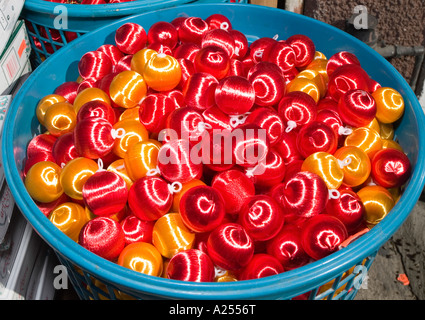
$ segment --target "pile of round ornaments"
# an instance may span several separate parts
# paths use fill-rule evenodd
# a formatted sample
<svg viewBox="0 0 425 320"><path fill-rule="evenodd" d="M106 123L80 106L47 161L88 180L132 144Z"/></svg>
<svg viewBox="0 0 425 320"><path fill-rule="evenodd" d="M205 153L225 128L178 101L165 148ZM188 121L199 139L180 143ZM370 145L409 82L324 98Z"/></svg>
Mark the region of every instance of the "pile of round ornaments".
<svg viewBox="0 0 425 320"><path fill-rule="evenodd" d="M135 23L126 23L116 31L115 44L107 44L82 56L79 62L79 80L61 84L54 92L41 100L36 109L38 119L46 132L37 136L29 143L24 171L26 189L39 207L55 226L86 249L106 259L145 274L189 281L233 281L265 277L293 269L324 257L347 245L350 239L379 223L394 206L410 174L410 161L394 139L394 123L403 115L404 105L402 96L392 88L382 87L368 76L355 56L348 52L338 52L328 59L316 49L311 39L304 35L293 35L285 39L263 37L249 44L244 34L233 29L229 19L220 14L214 14L204 20L197 17L180 17L170 22L160 21L147 30ZM231 140L213 141L215 131ZM210 150L196 161L194 150ZM237 129L244 139L235 139L231 136Z"/></svg>

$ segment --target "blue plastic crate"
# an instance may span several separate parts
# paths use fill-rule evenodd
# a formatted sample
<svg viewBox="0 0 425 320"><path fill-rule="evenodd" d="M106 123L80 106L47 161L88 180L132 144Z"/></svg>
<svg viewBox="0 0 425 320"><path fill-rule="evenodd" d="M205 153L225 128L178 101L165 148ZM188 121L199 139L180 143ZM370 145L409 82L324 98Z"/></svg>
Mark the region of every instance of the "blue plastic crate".
<svg viewBox="0 0 425 320"><path fill-rule="evenodd" d="M195 3L232 3L236 4L249 2L246 0L138 0L115 4L93 5L69 4L63 4L40 0L26 0L21 14L23 19L25 20L33 52L31 59L33 67L36 67L51 55L71 41L80 36L97 28L110 23L127 16L138 14L149 11Z"/></svg>
<svg viewBox="0 0 425 320"><path fill-rule="evenodd" d="M409 215L422 191L425 179L425 116L414 93L404 79L393 66L368 46L344 32L329 25L304 16L278 9L251 5L211 4L198 4L165 9L129 17L98 29L75 40L38 67L28 79L12 102L5 120L2 144L2 154L6 178L18 206L37 232L56 252L62 264L66 266L71 280L81 299L112 299L133 297L143 299L245 299L290 299L302 295L311 299L353 299L378 250L398 229ZM244 33L251 42L261 37L271 37L277 34L283 39L298 33L307 35L315 42L317 49L329 57L336 52L344 50L354 53L370 76L385 86L393 87L403 95L405 102L405 114L396 127L396 139L404 149L412 163L412 175L401 198L391 212L374 228L346 247L324 258L294 270L261 279L223 283L197 283L172 280L140 274L108 261L86 250L59 231L40 211L26 191L21 175L27 145L33 136L41 132L35 113L36 105L41 98L53 92L56 87L66 81L75 80L78 76L77 64L82 55L88 51L94 50L104 43L113 44L115 31L125 22L136 22L148 29L157 21L170 21L180 15L207 17L213 13L224 14L229 18L234 28ZM324 284L328 284L324 292Z"/></svg>

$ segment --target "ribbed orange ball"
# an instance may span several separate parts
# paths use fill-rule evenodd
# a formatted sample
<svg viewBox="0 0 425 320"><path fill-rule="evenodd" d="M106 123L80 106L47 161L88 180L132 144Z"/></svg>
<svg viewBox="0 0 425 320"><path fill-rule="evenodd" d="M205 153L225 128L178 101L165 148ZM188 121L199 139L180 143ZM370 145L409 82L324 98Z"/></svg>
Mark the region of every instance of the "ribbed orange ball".
<svg viewBox="0 0 425 320"><path fill-rule="evenodd" d="M73 103L75 111L77 114L79 110L86 102L97 100L105 102L109 104L111 104L110 98L106 92L98 88L92 87L94 88L87 88L78 93Z"/></svg>
<svg viewBox="0 0 425 320"><path fill-rule="evenodd" d="M143 99L146 95L147 91L147 87L146 82L142 75L135 71L131 70L127 70L121 72L114 77L110 84L109 90L110 96L113 102L119 106L123 108L133 108L140 104Z"/></svg>
<svg viewBox="0 0 425 320"><path fill-rule="evenodd" d="M114 145L112 150L119 158L124 158L129 148L137 142L144 141L149 139L149 133L141 122L137 120L130 119L126 119L118 122L114 124L113 129L115 129L118 134L117 138L115 140Z"/></svg>
<svg viewBox="0 0 425 320"><path fill-rule="evenodd" d="M51 135L60 136L67 133L72 132L75 127L77 123L77 115L75 111L73 106L69 102L63 101L65 102L59 102L52 105L45 112L43 121L44 125Z"/></svg>
<svg viewBox="0 0 425 320"><path fill-rule="evenodd" d="M157 249L151 244L146 242L136 242L126 246L121 252L119 256L117 261L118 265L119 265L137 272L153 276L161 276L163 269L163 259L161 255Z"/></svg>
<svg viewBox="0 0 425 320"><path fill-rule="evenodd" d="M143 71L143 76L146 81L147 85L151 88L157 91L168 91L173 89L180 83L182 72L179 62L174 57L161 53L156 54L158 55L153 55L149 61L146 64Z"/></svg>
<svg viewBox="0 0 425 320"><path fill-rule="evenodd" d="M36 110L36 114L37 118L40 123L40 124L44 126L44 117L45 113L50 106L59 102L65 102L66 100L64 97L57 94L49 94L41 99L37 105Z"/></svg>
<svg viewBox="0 0 425 320"><path fill-rule="evenodd" d="M43 161L34 164L29 170L26 175L25 180L25 186L30 196L35 200L44 203L48 203L57 200L63 193L63 189L60 183L60 179L61 169L56 163L49 161Z"/></svg>
<svg viewBox="0 0 425 320"><path fill-rule="evenodd" d="M80 231L85 224L89 220L86 213L84 208L80 205L76 203L71 202L67 202L58 206L51 212L49 216L49 220L60 230L74 241L78 241L78 238Z"/></svg>

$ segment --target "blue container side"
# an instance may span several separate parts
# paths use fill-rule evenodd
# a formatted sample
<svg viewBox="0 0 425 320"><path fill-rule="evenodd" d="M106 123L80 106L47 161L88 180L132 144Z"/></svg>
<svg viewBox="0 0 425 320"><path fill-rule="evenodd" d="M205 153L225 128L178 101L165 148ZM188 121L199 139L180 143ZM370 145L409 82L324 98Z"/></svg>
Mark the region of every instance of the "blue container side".
<svg viewBox="0 0 425 320"><path fill-rule="evenodd" d="M388 240L406 219L420 195L424 184L425 164L425 117L416 97L402 76L394 69L392 65L363 43L338 29L307 17L277 9L250 5L208 4L198 4L160 10L126 18L82 36L69 44L62 50L52 55L47 62L39 66L28 79L13 101L5 119L2 149L6 179L20 209L42 238L58 252L75 265L107 283L125 291L142 294L152 298L205 299L271 299L280 298L287 299L310 290L335 278L367 257L375 255L380 246ZM295 33L301 33L311 37L319 50L329 57L339 51L346 50L356 54L364 68L371 77L385 86L391 86L400 92L405 99L406 109L404 117L397 126L396 135L412 163L413 169L412 175L401 199L387 217L367 233L348 246L325 258L294 270L288 271L278 275L260 279L227 283L196 283L171 280L139 274L96 256L75 243L52 225L48 219L41 213L26 191L22 179L21 171L28 142L41 129L34 115L35 106L42 97L53 92L56 87L63 82L75 80L78 76L77 65L79 59L85 52L96 49L104 43L112 43L115 30L124 23L130 21L139 23L147 29L154 23L160 20L169 21L180 15L207 17L213 13L222 13L230 19L234 28L246 34L248 39L252 41L260 37L272 37L277 33L282 40Z"/></svg>

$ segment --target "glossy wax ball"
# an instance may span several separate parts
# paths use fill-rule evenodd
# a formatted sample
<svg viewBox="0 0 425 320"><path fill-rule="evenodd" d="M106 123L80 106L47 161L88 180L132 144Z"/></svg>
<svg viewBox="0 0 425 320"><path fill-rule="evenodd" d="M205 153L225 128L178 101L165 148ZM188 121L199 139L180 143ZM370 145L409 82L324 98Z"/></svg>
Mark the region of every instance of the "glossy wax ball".
<svg viewBox="0 0 425 320"><path fill-rule="evenodd" d="M368 227L371 228L377 224L385 218L395 205L394 199L390 192L382 186L375 185L373 186L368 186L364 187L357 192L357 194L360 198L365 208L365 212L364 219Z"/></svg>
<svg viewBox="0 0 425 320"><path fill-rule="evenodd" d="M214 265L212 261L209 256L205 253L199 250L195 249L189 249L177 253L171 258L168 264L166 272L167 278L171 279L184 281L205 282L211 282L214 280L215 272Z"/></svg>
<svg viewBox="0 0 425 320"><path fill-rule="evenodd" d="M155 23L150 27L148 31L147 36L148 43L152 44L155 43L159 43L168 47L172 49L177 45L178 39L178 32L175 26L168 22L164 21L160 21Z"/></svg>
<svg viewBox="0 0 425 320"><path fill-rule="evenodd" d="M84 185L88 178L96 172L99 168L98 164L94 161L90 159L82 157L79 157L69 161L62 169L60 176L60 182L65 194L67 194L71 198L77 200L83 200L82 190Z"/></svg>
<svg viewBox="0 0 425 320"><path fill-rule="evenodd" d="M92 117L102 118L108 121L113 125L116 121L116 117L115 112L111 106L111 105L103 101L98 100L94 100L88 102L81 106L77 114L77 122L81 121L85 118Z"/></svg>
<svg viewBox="0 0 425 320"><path fill-rule="evenodd" d="M401 151L392 148L388 148L378 151L373 157L371 163L372 170L371 173L373 179L376 183L385 188L394 188L403 186L407 181L410 177L411 173L411 164L409 158Z"/></svg>
<svg viewBox="0 0 425 320"><path fill-rule="evenodd" d="M377 106L377 111L376 116L379 121L383 123L392 123L400 119L404 112L404 108L405 108L403 96L399 92L392 88L386 87L381 87L373 92L372 96L373 96L376 102Z"/></svg>
<svg viewBox="0 0 425 320"><path fill-rule="evenodd" d="M326 208L326 213L330 215L334 216L340 220L345 226L349 234L350 233L354 232L359 228L363 221L363 218L365 214L365 208L359 196L355 192L348 190L340 190L340 197L336 198L331 198L328 202Z"/></svg>
<svg viewBox="0 0 425 320"><path fill-rule="evenodd" d="M351 134L347 136L344 142L344 146L355 146L361 149L368 155L371 160L376 152L382 149L382 140L378 132L374 130L367 127L360 127L353 130Z"/></svg>
<svg viewBox="0 0 425 320"><path fill-rule="evenodd" d="M158 53L150 58L145 65L143 72L143 77L150 88L157 91L168 91L174 89L180 82L182 73L180 65L177 59L170 55L163 53Z"/></svg>
<svg viewBox="0 0 425 320"><path fill-rule="evenodd" d="M342 96L338 104L338 108L339 114L343 122L348 125L354 127L360 127L367 126L375 117L377 110L377 106L375 100L371 94L366 91L360 89L356 89L345 92Z"/></svg>
<svg viewBox="0 0 425 320"><path fill-rule="evenodd" d="M53 209L49 215L49 220L60 230L74 241L78 241L79 234L84 225L88 222L88 218L86 213L83 207L77 203L69 202L64 203L60 204Z"/></svg>
<svg viewBox="0 0 425 320"><path fill-rule="evenodd" d="M175 110L176 107L171 98L161 93L153 93L146 96L146 97L140 105L139 114L139 120L150 133L158 133L165 128L167 118L170 113Z"/></svg>
<svg viewBox="0 0 425 320"><path fill-rule="evenodd" d="M314 173L306 171L301 171L292 176L285 184L283 192L283 199L286 210L291 212L300 217L306 218L310 218L319 214L322 213L326 206L328 199L328 189L325 183L321 177Z"/></svg>
<svg viewBox="0 0 425 320"><path fill-rule="evenodd" d="M225 50L220 47L214 45L210 45L202 48L198 51L195 57L194 61L194 65L197 72L203 72L208 73L215 77L217 80L221 80L227 75L230 68L230 58L228 54Z"/></svg>
<svg viewBox="0 0 425 320"><path fill-rule="evenodd" d="M189 17L184 19L180 25L179 24L178 33L180 41L184 43L191 42L196 44L201 45L203 35L209 30L208 23L204 20L198 17Z"/></svg>
<svg viewBox="0 0 425 320"><path fill-rule="evenodd" d="M152 177L146 176L134 182L129 191L128 196L128 204L134 215L140 219L150 221L158 219L167 213L171 207L173 199L173 197L169 189L166 181L159 177Z"/></svg>
<svg viewBox="0 0 425 320"><path fill-rule="evenodd" d="M280 116L284 122L286 126L286 132L309 123L315 120L317 116L317 106L313 98L304 92L295 91L287 94L282 98L278 105L278 112Z"/></svg>
<svg viewBox="0 0 425 320"><path fill-rule="evenodd" d="M303 266L309 262L310 258L302 247L301 229L294 225L288 224L290 225L284 225L280 232L273 238L267 242L266 247L266 252L276 258L282 265L285 270L291 270Z"/></svg>
<svg viewBox="0 0 425 320"><path fill-rule="evenodd" d="M93 253L105 259L112 261L116 260L125 246L125 236L119 223L111 218L107 217L97 217L87 222L80 231L78 243L83 247Z"/></svg>
<svg viewBox="0 0 425 320"><path fill-rule="evenodd" d="M219 192L222 196L224 200L225 209L226 213L233 214L238 214L246 198L250 197L255 195L255 187L253 183L242 171L234 169L230 169L219 173L215 175L212 181L211 186Z"/></svg>
<svg viewBox="0 0 425 320"><path fill-rule="evenodd" d="M126 245L137 242L144 242L151 243L152 239L152 235L154 223L154 221L150 221L142 220L138 218L134 215L130 214L123 219L120 223L122 228L125 235L125 239Z"/></svg>
<svg viewBox="0 0 425 320"><path fill-rule="evenodd" d="M101 51L91 51L84 54L81 58L78 64L78 68L80 76L84 79L89 79L98 80L102 78L106 75L112 72L113 65L111 60L107 54Z"/></svg>
<svg viewBox="0 0 425 320"><path fill-rule="evenodd" d="M112 151L114 143L114 138L112 132L113 128L110 122L101 118L86 118L79 122L75 128L73 137L76 150L79 155L87 158L94 159L102 158Z"/></svg>
<svg viewBox="0 0 425 320"><path fill-rule="evenodd" d="M276 42L271 48L267 58L267 61L274 63L281 69L284 74L290 71L295 67L296 55L294 49L290 45L285 42Z"/></svg>
<svg viewBox="0 0 425 320"><path fill-rule="evenodd" d="M121 158L125 158L126 154L130 147L139 142L149 140L149 133L144 126L139 120L131 119L127 119L116 122L113 126L113 130L119 134L115 139L112 151L114 154Z"/></svg>
<svg viewBox="0 0 425 320"><path fill-rule="evenodd" d="M129 177L133 182L143 177L145 177L150 170L156 169L158 160L158 153L161 147L160 142L151 139L138 142L129 147L124 157L124 166Z"/></svg>
<svg viewBox="0 0 425 320"><path fill-rule="evenodd" d="M35 200L44 203L48 203L57 200L63 193L63 189L60 180L61 169L56 163L49 161L43 161L34 164L28 171L25 177L25 181L24 181L26 189L31 197Z"/></svg>
<svg viewBox="0 0 425 320"><path fill-rule="evenodd" d="M132 70L127 70L119 73L114 77L110 84L109 88L109 92L111 100L120 107L125 108L131 108L135 107L140 104L143 98L145 98L147 91L147 85L145 79L141 75L136 72Z"/></svg>
<svg viewBox="0 0 425 320"><path fill-rule="evenodd" d="M36 109L36 114L37 118L40 123L40 124L44 126L44 117L45 113L50 106L59 102L65 102L66 100L67 99L62 96L57 94L49 94L51 95L44 96L38 103Z"/></svg>
<svg viewBox="0 0 425 320"><path fill-rule="evenodd" d="M316 51L314 43L310 38L304 35L300 34L295 34L286 39L286 43L292 47L295 53L295 67L304 67L313 61L314 57Z"/></svg>
<svg viewBox="0 0 425 320"><path fill-rule="evenodd" d="M115 41L116 45L123 53L128 54L134 54L145 47L147 40L147 35L145 29L141 26L135 23L125 23L116 30L115 37Z"/></svg>
<svg viewBox="0 0 425 320"><path fill-rule="evenodd" d="M183 222L179 213L167 213L156 221L153 229L152 240L153 245L156 247L163 257L167 258L171 258L178 252L187 250L192 248L195 240L195 233L190 230Z"/></svg>
<svg viewBox="0 0 425 320"><path fill-rule="evenodd" d="M258 67L255 72L248 75L248 79L251 83L254 89L256 96L255 103L260 106L272 106L276 104L281 100L284 95L286 86L284 78L280 71L273 68L264 67Z"/></svg>
<svg viewBox="0 0 425 320"><path fill-rule="evenodd" d="M157 249L151 244L146 242L137 242L128 245L122 250L118 258L117 263L119 265L137 272L153 276L160 276L163 271L163 259L161 255Z"/></svg>
<svg viewBox="0 0 425 320"><path fill-rule="evenodd" d="M207 251L209 256L216 265L224 269L232 271L240 269L246 266L252 258L254 253L254 245L253 241L241 225L234 223L224 223L212 231L209 236L207 242Z"/></svg>
<svg viewBox="0 0 425 320"><path fill-rule="evenodd" d="M314 173L322 178L329 190L330 189L338 189L341 185L343 181L344 173L339 162L337 158L330 154L325 152L316 152L307 157L304 161L302 165L301 169L307 171Z"/></svg>
<svg viewBox="0 0 425 320"><path fill-rule="evenodd" d="M44 125L50 134L57 137L66 133L73 131L76 125L77 121L77 116L73 106L69 103L65 101L66 102L59 102L52 105L47 109L44 115L43 121Z"/></svg>
<svg viewBox="0 0 425 320"><path fill-rule="evenodd" d="M127 186L123 178L117 174L110 171L102 170L97 172L87 179L83 187L82 191L84 203L93 214L97 216L110 216L124 209L127 203L128 195L128 191Z"/></svg>
<svg viewBox="0 0 425 320"><path fill-rule="evenodd" d="M351 90L359 89L361 90L368 91L368 81L369 77L367 73L358 65L352 64L345 64L335 69L333 73L329 76L328 89L328 95L332 97L335 101L339 101L343 94Z"/></svg>
<svg viewBox="0 0 425 320"><path fill-rule="evenodd" d="M253 86L246 78L239 76L230 76L220 81L215 91L215 101L218 107L225 113L229 115L237 115L244 114L249 111L253 107L256 97L255 92Z"/></svg>
<svg viewBox="0 0 425 320"><path fill-rule="evenodd" d="M360 66L360 63L358 59L353 53L346 51L341 51L334 54L329 58L326 66L326 70L329 76L330 75L331 75L339 66L347 64L352 64Z"/></svg>
<svg viewBox="0 0 425 320"><path fill-rule="evenodd" d="M282 120L279 116L276 110L266 107L260 107L255 109L250 113L246 119L245 123L252 123L257 125L262 129L266 130L267 135L271 148L277 144L281 141L285 129L285 125Z"/></svg>
<svg viewBox="0 0 425 320"><path fill-rule="evenodd" d="M158 156L158 163L157 165L162 177L171 183L176 182L184 183L194 179L198 179L201 177L203 170L203 166L202 162L198 161L191 156L191 147L188 140L176 139L164 144L159 151Z"/></svg>
<svg viewBox="0 0 425 320"><path fill-rule="evenodd" d="M330 126L325 123L317 121L314 121L305 125L300 129L297 139L297 144L298 150L303 157L306 158L310 155L317 152L326 152L332 154L336 151L338 144L338 137L334 130Z"/></svg>
<svg viewBox="0 0 425 320"><path fill-rule="evenodd" d="M240 280L244 280L257 279L275 275L282 273L284 269L281 264L276 258L271 255L263 253L255 254L249 263L244 269L241 274L239 278Z"/></svg>
<svg viewBox="0 0 425 320"><path fill-rule="evenodd" d="M303 226L301 235L303 248L309 256L315 260L321 259L338 250L341 243L345 241L348 236L348 233L345 226L339 219L332 216L322 214L311 218L312 219L307 220Z"/></svg>
<svg viewBox="0 0 425 320"><path fill-rule="evenodd" d="M274 237L281 229L284 223L284 216L282 210L274 199L267 195L256 195L248 198L244 203L239 214L239 223L243 226L250 237L255 241L265 241Z"/></svg>
<svg viewBox="0 0 425 320"><path fill-rule="evenodd" d="M187 227L193 231L198 233L211 231L221 224L225 215L225 207L224 200L220 193L215 189L209 186L197 186L188 190L182 197L179 206L179 211L183 221Z"/></svg>
<svg viewBox="0 0 425 320"><path fill-rule="evenodd" d="M341 161L349 161L350 163L346 165L342 168L344 174L343 183L348 186L353 187L359 186L367 180L371 172L371 162L369 158L365 152L361 149L357 147L353 146L346 146L338 149L334 154L337 159Z"/></svg>

